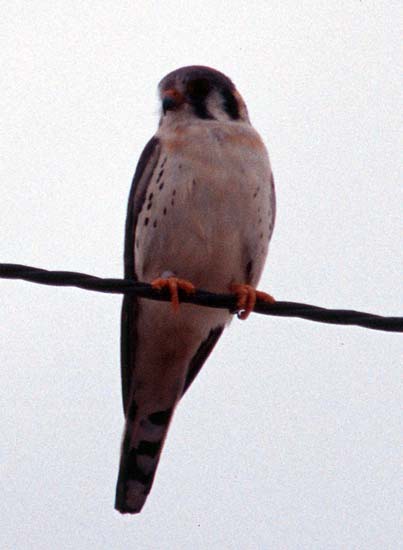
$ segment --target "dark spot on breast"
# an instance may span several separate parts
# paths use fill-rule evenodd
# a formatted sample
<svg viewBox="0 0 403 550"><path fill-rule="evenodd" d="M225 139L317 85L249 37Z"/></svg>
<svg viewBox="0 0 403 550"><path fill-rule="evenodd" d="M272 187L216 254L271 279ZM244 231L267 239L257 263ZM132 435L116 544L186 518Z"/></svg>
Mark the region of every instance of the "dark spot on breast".
<svg viewBox="0 0 403 550"><path fill-rule="evenodd" d="M173 207L175 202L174 199L171 200L171 204Z"/></svg>
<svg viewBox="0 0 403 550"><path fill-rule="evenodd" d="M147 210L150 210L152 206L152 204L150 201L147 205Z"/></svg>
<svg viewBox="0 0 403 550"><path fill-rule="evenodd" d="M154 228L158 227L157 226L157 220L154 220L153 225Z"/></svg>
<svg viewBox="0 0 403 550"><path fill-rule="evenodd" d="M253 265L253 263L251 259L247 264L246 267L246 280L249 281L250 281L251 277L250 278Z"/></svg>
<svg viewBox="0 0 403 550"><path fill-rule="evenodd" d="M256 198L260 190L260 187L257 187L253 196L253 198Z"/></svg>
<svg viewBox="0 0 403 550"><path fill-rule="evenodd" d="M138 250L139 246L139 239L136 239L136 247Z"/></svg>
<svg viewBox="0 0 403 550"><path fill-rule="evenodd" d="M259 224L263 223L262 222L262 218L260 217L258 221Z"/></svg>
<svg viewBox="0 0 403 550"><path fill-rule="evenodd" d="M144 226L147 226L149 222L149 218L147 216L144 220Z"/></svg>
<svg viewBox="0 0 403 550"><path fill-rule="evenodd" d="M164 182L162 181L159 186L159 190L162 190L164 186Z"/></svg>
<svg viewBox="0 0 403 550"><path fill-rule="evenodd" d="M153 193L151 192L148 197L148 200L151 201L153 197Z"/></svg>
<svg viewBox="0 0 403 550"><path fill-rule="evenodd" d="M259 237L261 238L259 239L263 239L263 233L260 233Z"/></svg>
<svg viewBox="0 0 403 550"><path fill-rule="evenodd" d="M167 209L165 206L163 210L163 215L166 215L167 211Z"/></svg>
<svg viewBox="0 0 403 550"><path fill-rule="evenodd" d="M158 175L157 179L157 183L159 182L162 177L162 176L164 172L164 171L165 170L161 169Z"/></svg>
<svg viewBox="0 0 403 550"><path fill-rule="evenodd" d="M172 192L172 196L175 196L176 194L176 190L175 188Z"/></svg>
<svg viewBox="0 0 403 550"><path fill-rule="evenodd" d="M194 178L192 181L193 186L194 185L196 185L196 181Z"/></svg>
<svg viewBox="0 0 403 550"><path fill-rule="evenodd" d="M183 169L182 168L182 164L179 164L178 167L179 170Z"/></svg>

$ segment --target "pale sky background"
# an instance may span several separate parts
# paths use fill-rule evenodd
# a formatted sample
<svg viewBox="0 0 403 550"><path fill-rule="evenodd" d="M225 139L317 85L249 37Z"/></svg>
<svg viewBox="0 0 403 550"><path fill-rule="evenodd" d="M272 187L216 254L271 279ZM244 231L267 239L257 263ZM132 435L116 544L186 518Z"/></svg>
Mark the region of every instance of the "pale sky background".
<svg viewBox="0 0 403 550"><path fill-rule="evenodd" d="M169 71L187 64L207 64L229 74L246 100L252 120L269 148L277 188L278 218L261 287L280 299L394 315L402 314L403 190L399 183L399 66L397 1L314 1L196 2L164 1L30 2L0 2L1 120L0 261L121 277L125 212L131 179L141 150L156 129L158 116L157 82ZM120 297L12 281L0 281L0 545L1 549L181 550L398 549L401 541L401 463L402 335L254 315L245 323L235 320L177 411L148 502L140 516L122 517L113 508L123 418L120 393L119 338Z"/></svg>

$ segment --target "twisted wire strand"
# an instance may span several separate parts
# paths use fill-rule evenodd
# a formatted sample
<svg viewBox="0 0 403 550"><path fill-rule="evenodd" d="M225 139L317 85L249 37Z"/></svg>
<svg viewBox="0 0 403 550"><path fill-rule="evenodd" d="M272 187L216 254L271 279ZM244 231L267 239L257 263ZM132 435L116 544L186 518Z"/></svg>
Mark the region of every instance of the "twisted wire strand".
<svg viewBox="0 0 403 550"><path fill-rule="evenodd" d="M167 290L158 291L152 288L150 284L126 279L110 278L102 278L78 272L64 271L52 271L19 264L0 263L0 278L11 279L19 279L35 283L56 286L70 286L98 292L120 294L133 294L142 298L165 301L170 301L170 296ZM317 322L344 325L354 325L376 330L392 332L403 332L403 317L386 317L352 310L336 309L329 309L301 303L282 301L278 301L271 305L258 299L253 312L260 314L283 317L295 317ZM179 292L180 302L192 303L201 306L228 309L232 312L236 312L236 298L234 294L217 294L198 289L195 293L190 295Z"/></svg>

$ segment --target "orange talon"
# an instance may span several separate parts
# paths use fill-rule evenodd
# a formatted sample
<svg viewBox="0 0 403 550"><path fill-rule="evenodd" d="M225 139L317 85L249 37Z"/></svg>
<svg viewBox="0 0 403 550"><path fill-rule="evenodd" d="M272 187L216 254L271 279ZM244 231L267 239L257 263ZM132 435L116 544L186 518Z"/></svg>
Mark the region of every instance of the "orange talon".
<svg viewBox="0 0 403 550"><path fill-rule="evenodd" d="M230 291L237 295L237 306L238 316L241 320L245 320L253 310L257 299L273 304L275 302L274 298L270 295L262 291L258 291L253 287L249 285L245 284L235 284L235 283L230 286Z"/></svg>
<svg viewBox="0 0 403 550"><path fill-rule="evenodd" d="M166 278L160 278L154 279L151 283L152 288L160 290L168 288L170 294L172 307L176 313L179 309L179 300L178 289L182 290L187 294L191 294L195 292L195 288L193 284L187 280L181 279L174 277L170 277Z"/></svg>

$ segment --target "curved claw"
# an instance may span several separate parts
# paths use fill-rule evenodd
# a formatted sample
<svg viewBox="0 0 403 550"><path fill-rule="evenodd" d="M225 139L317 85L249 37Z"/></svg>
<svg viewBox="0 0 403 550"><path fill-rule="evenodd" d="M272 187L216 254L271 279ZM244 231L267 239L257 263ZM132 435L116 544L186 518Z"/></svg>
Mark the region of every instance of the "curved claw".
<svg viewBox="0 0 403 550"><path fill-rule="evenodd" d="M179 289L183 291L188 294L191 294L195 292L195 288L193 284L189 281L181 279L174 277L169 277L167 278L159 278L155 279L151 282L151 286L155 289L161 290L167 288L168 288L170 294L172 306L175 312L179 310L179 298L178 291Z"/></svg>
<svg viewBox="0 0 403 550"><path fill-rule="evenodd" d="M238 316L241 320L245 320L253 310L257 299L259 299L272 304L275 303L275 299L270 295L262 291L258 291L253 287L249 285L245 284L239 284L233 283L230 287L230 291L234 293L237 297L237 306Z"/></svg>

